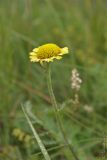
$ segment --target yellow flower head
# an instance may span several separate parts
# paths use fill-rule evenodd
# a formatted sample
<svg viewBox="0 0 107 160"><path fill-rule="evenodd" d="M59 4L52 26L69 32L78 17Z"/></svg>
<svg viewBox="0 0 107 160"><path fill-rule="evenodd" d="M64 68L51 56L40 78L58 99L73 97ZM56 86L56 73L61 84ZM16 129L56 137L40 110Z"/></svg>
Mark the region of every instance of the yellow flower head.
<svg viewBox="0 0 107 160"><path fill-rule="evenodd" d="M62 58L62 54L63 55L68 53L68 49L67 47L61 48L55 44L50 43L48 44L42 45L37 48L33 49L32 53L31 51L30 54L30 61L33 62L41 62L39 63L48 62L52 62L54 58L55 59L59 59L58 60Z"/></svg>

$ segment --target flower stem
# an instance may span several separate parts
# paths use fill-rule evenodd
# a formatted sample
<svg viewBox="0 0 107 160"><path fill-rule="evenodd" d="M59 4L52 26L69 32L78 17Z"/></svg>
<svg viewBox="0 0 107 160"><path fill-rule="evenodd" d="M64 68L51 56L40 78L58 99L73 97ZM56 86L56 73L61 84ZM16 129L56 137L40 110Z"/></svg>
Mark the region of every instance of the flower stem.
<svg viewBox="0 0 107 160"><path fill-rule="evenodd" d="M78 158L72 145L69 143L64 130L62 122L61 117L59 113L58 107L55 96L53 91L51 79L51 75L50 66L48 66L47 71L48 86L49 93L52 101L53 106L55 110L56 119L59 126L59 128L61 132L64 139L65 144L66 144L71 152L75 159L75 160L79 160L79 158Z"/></svg>

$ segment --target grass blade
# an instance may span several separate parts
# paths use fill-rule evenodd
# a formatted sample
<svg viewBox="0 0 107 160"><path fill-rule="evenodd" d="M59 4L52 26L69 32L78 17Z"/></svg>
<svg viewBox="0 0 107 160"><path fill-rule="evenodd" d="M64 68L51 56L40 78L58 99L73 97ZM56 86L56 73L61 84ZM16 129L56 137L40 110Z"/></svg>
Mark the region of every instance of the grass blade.
<svg viewBox="0 0 107 160"><path fill-rule="evenodd" d="M51 159L46 149L39 136L32 124L32 123L25 110L24 106L22 104L22 109L26 118L29 125L31 129L36 140L38 144L45 159L46 160L51 160Z"/></svg>

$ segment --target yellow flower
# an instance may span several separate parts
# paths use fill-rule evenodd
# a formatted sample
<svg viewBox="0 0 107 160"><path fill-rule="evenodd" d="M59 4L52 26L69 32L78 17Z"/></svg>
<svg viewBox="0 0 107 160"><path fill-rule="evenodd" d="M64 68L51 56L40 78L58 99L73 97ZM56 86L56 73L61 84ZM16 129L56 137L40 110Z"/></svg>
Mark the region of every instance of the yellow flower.
<svg viewBox="0 0 107 160"><path fill-rule="evenodd" d="M31 140L31 136L30 135L26 135L24 139L24 142L27 143Z"/></svg>
<svg viewBox="0 0 107 160"><path fill-rule="evenodd" d="M21 130L17 128L15 128L12 133L13 136L17 137L21 134Z"/></svg>
<svg viewBox="0 0 107 160"><path fill-rule="evenodd" d="M32 53L31 51L30 54L30 61L33 62L40 62L42 64L44 62L52 62L54 58L55 59L59 59L58 60L62 58L62 54L63 55L68 53L68 49L67 47L61 48L55 44L49 43L47 44L42 45L37 48L33 49Z"/></svg>
<svg viewBox="0 0 107 160"><path fill-rule="evenodd" d="M13 136L17 137L19 141L23 141L23 139L25 135L25 133L19 129L17 128L15 128L12 133Z"/></svg>

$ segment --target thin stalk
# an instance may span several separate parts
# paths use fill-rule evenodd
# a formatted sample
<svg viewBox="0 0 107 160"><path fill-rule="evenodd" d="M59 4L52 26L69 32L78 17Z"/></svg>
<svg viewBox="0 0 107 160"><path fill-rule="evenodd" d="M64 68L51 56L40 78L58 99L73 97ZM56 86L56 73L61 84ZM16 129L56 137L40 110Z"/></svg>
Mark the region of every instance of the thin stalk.
<svg viewBox="0 0 107 160"><path fill-rule="evenodd" d="M57 122L59 126L59 128L64 139L65 144L67 145L72 154L75 159L75 160L79 160L79 158L77 156L73 147L69 142L66 136L63 126L60 114L59 115L59 111L55 96L53 91L51 79L51 75L50 66L48 66L47 71L47 76L48 84L48 88L51 99L55 112Z"/></svg>
<svg viewBox="0 0 107 160"><path fill-rule="evenodd" d="M22 109L26 118L29 125L31 129L36 140L38 144L45 159L46 160L51 160L51 159L46 149L39 136L32 124L32 123L25 110L23 106L22 105Z"/></svg>

